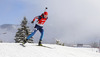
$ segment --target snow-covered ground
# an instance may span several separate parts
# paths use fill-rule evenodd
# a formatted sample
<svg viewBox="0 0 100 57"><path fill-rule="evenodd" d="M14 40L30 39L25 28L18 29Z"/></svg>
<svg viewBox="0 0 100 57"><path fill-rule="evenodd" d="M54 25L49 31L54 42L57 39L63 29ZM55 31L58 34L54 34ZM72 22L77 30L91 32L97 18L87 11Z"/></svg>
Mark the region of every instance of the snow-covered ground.
<svg viewBox="0 0 100 57"><path fill-rule="evenodd" d="M0 43L0 57L100 57L100 53L92 51L94 49L92 48L93 49L89 48L78 48L63 46L61 46L53 44L45 44L43 45L47 46L51 48L37 46L36 42L35 44L31 44L27 43L26 46L27 47L21 47L23 46L19 45L21 43Z"/></svg>

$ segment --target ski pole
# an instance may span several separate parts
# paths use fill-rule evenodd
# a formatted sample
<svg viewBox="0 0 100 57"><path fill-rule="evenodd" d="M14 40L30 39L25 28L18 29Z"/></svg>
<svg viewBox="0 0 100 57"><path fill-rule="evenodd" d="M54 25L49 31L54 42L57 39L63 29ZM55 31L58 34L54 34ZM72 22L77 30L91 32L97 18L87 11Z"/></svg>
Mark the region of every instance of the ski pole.
<svg viewBox="0 0 100 57"><path fill-rule="evenodd" d="M45 7L45 11L44 12L49 8Z"/></svg>
<svg viewBox="0 0 100 57"><path fill-rule="evenodd" d="M33 28L34 27L35 27L34 23L33 22ZM34 28L32 30L33 33L34 29Z"/></svg>

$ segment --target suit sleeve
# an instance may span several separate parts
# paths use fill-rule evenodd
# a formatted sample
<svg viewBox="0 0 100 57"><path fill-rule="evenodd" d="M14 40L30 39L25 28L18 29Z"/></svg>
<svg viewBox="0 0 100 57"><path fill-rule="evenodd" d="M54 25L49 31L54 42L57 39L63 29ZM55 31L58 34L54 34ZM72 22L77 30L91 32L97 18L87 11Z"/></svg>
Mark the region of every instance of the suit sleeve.
<svg viewBox="0 0 100 57"><path fill-rule="evenodd" d="M37 16L32 20L35 21L35 19L38 19L38 16Z"/></svg>

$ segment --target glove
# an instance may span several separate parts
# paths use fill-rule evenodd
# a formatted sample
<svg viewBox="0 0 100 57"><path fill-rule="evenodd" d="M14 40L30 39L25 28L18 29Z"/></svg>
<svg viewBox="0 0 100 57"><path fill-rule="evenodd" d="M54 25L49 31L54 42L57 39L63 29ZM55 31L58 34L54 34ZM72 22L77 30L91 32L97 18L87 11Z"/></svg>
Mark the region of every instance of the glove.
<svg viewBox="0 0 100 57"><path fill-rule="evenodd" d="M30 23L34 23L34 21L33 21Z"/></svg>

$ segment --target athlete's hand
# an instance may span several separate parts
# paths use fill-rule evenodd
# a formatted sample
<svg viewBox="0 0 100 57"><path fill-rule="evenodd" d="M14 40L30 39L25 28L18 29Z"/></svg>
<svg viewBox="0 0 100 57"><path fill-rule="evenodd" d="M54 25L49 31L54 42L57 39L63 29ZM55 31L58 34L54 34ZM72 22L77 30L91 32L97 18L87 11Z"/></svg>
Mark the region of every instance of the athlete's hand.
<svg viewBox="0 0 100 57"><path fill-rule="evenodd" d="M34 23L34 21L33 21L30 23Z"/></svg>

